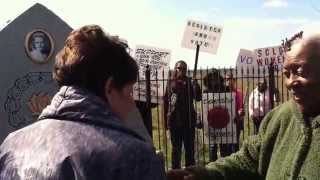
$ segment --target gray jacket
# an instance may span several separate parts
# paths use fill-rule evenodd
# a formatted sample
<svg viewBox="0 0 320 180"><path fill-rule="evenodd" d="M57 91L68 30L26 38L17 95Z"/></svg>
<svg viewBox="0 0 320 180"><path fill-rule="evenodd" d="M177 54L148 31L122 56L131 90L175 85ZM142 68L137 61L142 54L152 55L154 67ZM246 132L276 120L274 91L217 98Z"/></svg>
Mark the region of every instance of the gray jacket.
<svg viewBox="0 0 320 180"><path fill-rule="evenodd" d="M33 180L37 179L46 180L68 180L76 179L79 180L145 180L160 180L165 179L164 167L156 155L153 147L137 134L133 131L125 127L117 116L111 112L107 103L93 94L79 88L63 86L60 90L54 97L50 105L45 108L39 118L38 122L12 133L6 138L0 148L0 180Z"/></svg>

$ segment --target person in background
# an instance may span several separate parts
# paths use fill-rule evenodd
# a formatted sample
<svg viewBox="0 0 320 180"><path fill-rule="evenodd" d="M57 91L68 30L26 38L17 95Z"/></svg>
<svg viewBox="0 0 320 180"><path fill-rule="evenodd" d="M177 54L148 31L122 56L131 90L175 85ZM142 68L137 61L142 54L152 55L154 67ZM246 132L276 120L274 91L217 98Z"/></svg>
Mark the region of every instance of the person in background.
<svg viewBox="0 0 320 180"><path fill-rule="evenodd" d="M168 180L180 179L189 180L222 180L240 179L253 180L257 179L274 180L278 179L287 180L318 179L320 176L320 158L319 154L320 148L320 107L320 33L307 38L296 40L292 47L288 48L285 54L283 73L285 77L285 84L292 96L292 99L276 107L265 116L260 127L258 134L250 137L246 140L238 152L215 162L210 163L205 167L192 167L182 170L172 170L167 173Z"/></svg>
<svg viewBox="0 0 320 180"><path fill-rule="evenodd" d="M253 121L255 128L255 132L256 134L260 126L260 124L265 115L271 110L271 106L269 90L267 83L265 78L261 78L263 79L259 79L257 86L251 93L249 97L249 115L250 117Z"/></svg>
<svg viewBox="0 0 320 180"><path fill-rule="evenodd" d="M212 69L208 74L204 76L203 81L205 88L203 91L204 94L209 93L223 93L222 97L223 96L227 89L226 90L225 82L223 77L217 69ZM218 156L217 151L218 153L218 144L219 146L220 152L220 156L223 157L230 155L232 152L232 144L222 143L216 142L216 141L212 144L209 143L209 157L210 161L214 161L217 160ZM213 131L212 133L219 130L219 129L211 127ZM225 124L227 123L219 121L221 122L219 123ZM224 118L223 118L219 120L224 120ZM210 136L210 133L207 135Z"/></svg>
<svg viewBox="0 0 320 180"><path fill-rule="evenodd" d="M181 168L181 159L182 143L184 144L185 152L185 166L190 166L195 164L194 151L195 130L196 124L196 112L193 104L193 100L200 101L201 99L201 91L200 87L198 83L192 81L187 75L187 65L185 61L176 62L172 76L168 83L166 91L164 97L164 108L166 129L170 130L171 141L172 147L172 168L177 169Z"/></svg>
<svg viewBox="0 0 320 180"><path fill-rule="evenodd" d="M161 180L165 179L164 168L160 160L156 155L153 146L147 142L138 134L124 125L124 121L135 106L132 94L132 88L137 79L138 67L136 63L118 41L105 34L101 27L95 25L87 25L71 32L67 38L63 48L56 57L53 72L53 77L61 88L52 99L51 104L44 109L40 115L37 122L10 134L0 146L0 180L19 179L36 179L47 180L51 179L70 180L76 179L89 180L108 179L129 180L145 180L154 179Z"/></svg>
<svg viewBox="0 0 320 180"><path fill-rule="evenodd" d="M237 142L232 146L234 146L233 151L234 152L239 150L239 144L240 134L244 127L244 116L245 114L243 100L243 94L241 90L236 86L236 81L232 73L227 73L225 79L226 79L227 91L235 93L235 110L236 116L234 120L234 122L236 125L236 132Z"/></svg>

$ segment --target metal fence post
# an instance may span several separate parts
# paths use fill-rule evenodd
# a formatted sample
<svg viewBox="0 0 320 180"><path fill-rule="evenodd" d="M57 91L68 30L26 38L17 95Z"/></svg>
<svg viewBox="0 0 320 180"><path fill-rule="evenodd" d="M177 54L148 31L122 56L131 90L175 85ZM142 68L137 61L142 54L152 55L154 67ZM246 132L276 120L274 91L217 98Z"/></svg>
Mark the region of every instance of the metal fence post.
<svg viewBox="0 0 320 180"><path fill-rule="evenodd" d="M275 81L274 62L271 62L269 66L269 94L271 109L275 108L274 107L274 103L275 87Z"/></svg>
<svg viewBox="0 0 320 180"><path fill-rule="evenodd" d="M146 118L147 116L146 123L146 127L152 139L153 139L152 126L152 121L151 104L151 87L150 83L151 85L150 74L150 67L148 64L146 68L146 74L145 72L146 78L145 77L146 81L146 97L147 109L147 113Z"/></svg>

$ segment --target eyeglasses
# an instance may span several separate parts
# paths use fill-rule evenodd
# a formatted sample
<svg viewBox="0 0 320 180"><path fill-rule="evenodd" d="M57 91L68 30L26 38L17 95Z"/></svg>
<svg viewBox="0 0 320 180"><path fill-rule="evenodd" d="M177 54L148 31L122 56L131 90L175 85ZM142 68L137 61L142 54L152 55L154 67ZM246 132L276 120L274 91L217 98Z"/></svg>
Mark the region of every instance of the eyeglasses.
<svg viewBox="0 0 320 180"><path fill-rule="evenodd" d="M186 70L186 68L181 66L177 66L179 67L175 67L175 69L182 70Z"/></svg>

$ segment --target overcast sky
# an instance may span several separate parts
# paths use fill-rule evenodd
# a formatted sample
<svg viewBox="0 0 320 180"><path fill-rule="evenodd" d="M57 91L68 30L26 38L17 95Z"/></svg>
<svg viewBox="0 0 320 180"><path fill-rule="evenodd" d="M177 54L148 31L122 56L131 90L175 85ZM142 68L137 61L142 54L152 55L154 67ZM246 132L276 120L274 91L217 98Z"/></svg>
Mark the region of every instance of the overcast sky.
<svg viewBox="0 0 320 180"><path fill-rule="evenodd" d="M73 28L77 28L87 24L98 24L111 34L117 35L128 40L130 46L134 48L136 44L153 46L172 50L171 66L179 59L186 60L189 66L193 66L196 51L182 48L180 46L185 26L188 19L193 19L224 27L217 54L213 55L205 53L200 53L199 58L199 66L203 68L210 67L229 67L235 65L237 56L240 48L251 50L257 48L280 45L282 39L290 36L299 31L304 30L306 34L320 30L320 0L314 0L211 0L100 0L81 1L77 0L9 0L1 3L0 14L0 27L4 27L9 20L12 20L36 3L40 3L52 11L65 21Z"/></svg>

